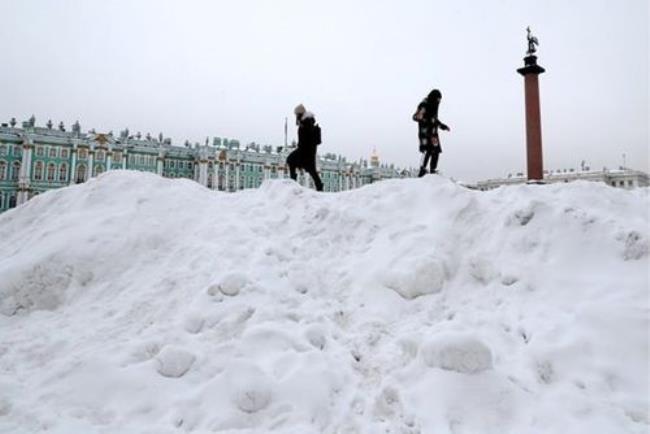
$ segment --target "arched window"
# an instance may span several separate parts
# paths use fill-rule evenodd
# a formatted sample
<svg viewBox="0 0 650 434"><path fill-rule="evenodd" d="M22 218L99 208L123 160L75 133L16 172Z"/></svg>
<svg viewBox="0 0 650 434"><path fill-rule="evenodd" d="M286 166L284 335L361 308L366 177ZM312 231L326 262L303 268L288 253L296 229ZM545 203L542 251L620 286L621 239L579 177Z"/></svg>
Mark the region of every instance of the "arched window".
<svg viewBox="0 0 650 434"><path fill-rule="evenodd" d="M77 183L81 183L85 182L86 178L86 165L82 164L81 164L77 166L76 171L75 182Z"/></svg>
<svg viewBox="0 0 650 434"><path fill-rule="evenodd" d="M0 210L3 210L4 208L4 193L0 191Z"/></svg>
<svg viewBox="0 0 650 434"><path fill-rule="evenodd" d="M34 181L38 181L42 180L43 176L43 164L40 160L35 163L34 170Z"/></svg>
<svg viewBox="0 0 650 434"><path fill-rule="evenodd" d="M16 161L16 162L13 163L12 168L11 180L14 181L18 181L21 167L21 163Z"/></svg>
<svg viewBox="0 0 650 434"><path fill-rule="evenodd" d="M48 182L51 182L55 180L56 168L56 167L53 163L49 163L51 164L48 164L47 173L47 178Z"/></svg>
<svg viewBox="0 0 650 434"><path fill-rule="evenodd" d="M62 182L67 182L67 174L68 170L67 165L66 163L62 163L59 168L59 181Z"/></svg>
<svg viewBox="0 0 650 434"><path fill-rule="evenodd" d="M93 172L93 176L97 176L104 172L104 168L103 165L95 165L94 168Z"/></svg>
<svg viewBox="0 0 650 434"><path fill-rule="evenodd" d="M0 161L0 181L5 180L7 172L7 163L4 161Z"/></svg>
<svg viewBox="0 0 650 434"><path fill-rule="evenodd" d="M9 208L15 208L16 206L16 195L14 195L12 194L9 198Z"/></svg>

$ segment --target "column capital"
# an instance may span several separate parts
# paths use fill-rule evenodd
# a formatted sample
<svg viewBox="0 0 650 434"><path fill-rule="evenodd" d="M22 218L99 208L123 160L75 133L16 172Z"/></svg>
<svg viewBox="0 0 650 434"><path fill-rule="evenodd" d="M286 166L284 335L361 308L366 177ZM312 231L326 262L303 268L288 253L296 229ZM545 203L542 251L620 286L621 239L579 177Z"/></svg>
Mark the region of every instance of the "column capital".
<svg viewBox="0 0 650 434"><path fill-rule="evenodd" d="M537 75L545 72L544 68L537 64L537 56L533 55L529 55L524 58L525 67L517 69L517 72L524 76L531 74L535 74Z"/></svg>

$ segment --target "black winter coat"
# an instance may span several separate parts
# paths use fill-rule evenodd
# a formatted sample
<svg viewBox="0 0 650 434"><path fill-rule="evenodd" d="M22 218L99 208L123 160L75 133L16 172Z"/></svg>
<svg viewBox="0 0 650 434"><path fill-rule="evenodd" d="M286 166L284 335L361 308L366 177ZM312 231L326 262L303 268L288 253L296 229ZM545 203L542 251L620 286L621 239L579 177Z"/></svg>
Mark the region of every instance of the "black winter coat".
<svg viewBox="0 0 650 434"><path fill-rule="evenodd" d="M438 128L445 130L449 129L448 126L441 122L437 116L437 107L430 106L426 98L418 105L416 112L412 117L414 121L418 122L418 130L419 148L420 152L424 152L428 150L436 152L442 152L438 131Z"/></svg>
<svg viewBox="0 0 650 434"><path fill-rule="evenodd" d="M315 119L312 117L307 117L300 121L300 124L298 130L298 140L297 149L292 152L287 159L287 164L306 169L311 168L316 166L316 155L317 147L315 133Z"/></svg>

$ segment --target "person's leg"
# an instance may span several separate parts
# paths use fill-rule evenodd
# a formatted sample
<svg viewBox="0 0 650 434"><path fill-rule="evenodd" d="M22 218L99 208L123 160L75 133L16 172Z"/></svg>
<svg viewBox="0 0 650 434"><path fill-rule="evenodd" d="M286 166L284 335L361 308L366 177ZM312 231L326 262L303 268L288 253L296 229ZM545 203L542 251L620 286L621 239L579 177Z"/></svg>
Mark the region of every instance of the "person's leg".
<svg viewBox="0 0 650 434"><path fill-rule="evenodd" d="M430 157L430 151L428 150L424 150L426 151L422 154L422 158L420 166L420 171L418 175L418 177L423 177L427 172L426 173L426 168L428 161Z"/></svg>
<svg viewBox="0 0 650 434"><path fill-rule="evenodd" d="M431 153L430 169L430 173L437 173L437 166L440 152L435 152L435 151Z"/></svg>
<svg viewBox="0 0 650 434"><path fill-rule="evenodd" d="M286 161L288 166L289 166L290 178L295 181L297 180L297 175L296 171L297 163L297 156L296 151L293 151L293 152L289 154Z"/></svg>
<svg viewBox="0 0 650 434"><path fill-rule="evenodd" d="M315 185L315 187L317 191L323 191L323 184L316 169L315 165L311 166L304 169L310 174Z"/></svg>

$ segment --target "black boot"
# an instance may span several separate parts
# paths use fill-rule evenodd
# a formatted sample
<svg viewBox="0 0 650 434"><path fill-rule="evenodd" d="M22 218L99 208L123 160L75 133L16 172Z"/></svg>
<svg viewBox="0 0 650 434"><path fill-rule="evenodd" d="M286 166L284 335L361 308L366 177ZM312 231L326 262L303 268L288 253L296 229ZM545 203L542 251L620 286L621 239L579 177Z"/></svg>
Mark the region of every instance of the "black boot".
<svg viewBox="0 0 650 434"><path fill-rule="evenodd" d="M421 168L419 173L418 176L418 177L422 177L427 174L427 172L425 168Z"/></svg>

